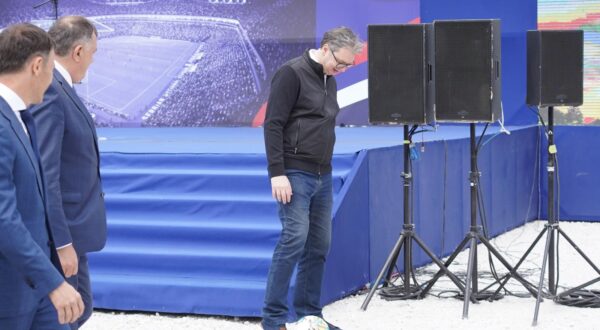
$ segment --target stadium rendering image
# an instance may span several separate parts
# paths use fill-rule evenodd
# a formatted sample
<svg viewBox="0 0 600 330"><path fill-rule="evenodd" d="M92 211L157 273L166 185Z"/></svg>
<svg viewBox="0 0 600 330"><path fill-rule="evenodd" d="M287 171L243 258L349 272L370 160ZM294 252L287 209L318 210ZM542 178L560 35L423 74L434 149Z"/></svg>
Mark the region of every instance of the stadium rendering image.
<svg viewBox="0 0 600 330"><path fill-rule="evenodd" d="M90 70L86 82L78 91L95 114L98 125L103 126L144 126L217 126L224 124L241 125L258 108L260 95L266 76L264 64L245 32L237 20L208 17L124 15L90 17L99 30L99 50L96 56L96 66Z"/></svg>

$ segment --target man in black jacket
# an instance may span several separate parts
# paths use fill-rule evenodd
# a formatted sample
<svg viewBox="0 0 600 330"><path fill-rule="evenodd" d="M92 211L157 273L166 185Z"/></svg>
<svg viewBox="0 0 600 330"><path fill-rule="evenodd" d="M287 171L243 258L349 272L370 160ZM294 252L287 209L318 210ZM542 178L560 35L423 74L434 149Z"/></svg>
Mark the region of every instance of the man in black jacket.
<svg viewBox="0 0 600 330"><path fill-rule="evenodd" d="M355 56L362 50L362 43L352 31L344 26L325 32L319 49L312 49L284 64L276 73L272 81L264 128L266 150L273 197L278 201L282 231L280 239L275 249L268 277L262 325L264 329L285 329L285 323L288 317L287 294L294 267L298 264L298 269L294 297L294 306L299 318L311 315L322 317L320 301L321 286L325 261L330 245L333 195L332 191L331 162L335 140L335 119L340 109L337 100L337 86L334 76L347 70L354 62ZM330 329L338 329L330 324Z"/></svg>

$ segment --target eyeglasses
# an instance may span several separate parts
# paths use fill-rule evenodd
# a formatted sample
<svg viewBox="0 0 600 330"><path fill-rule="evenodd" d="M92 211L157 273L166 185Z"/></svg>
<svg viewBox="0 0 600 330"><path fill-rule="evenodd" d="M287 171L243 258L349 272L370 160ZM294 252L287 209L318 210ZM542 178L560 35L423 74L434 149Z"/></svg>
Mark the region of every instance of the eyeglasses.
<svg viewBox="0 0 600 330"><path fill-rule="evenodd" d="M336 64L335 68L338 70L345 69L353 66L355 64L353 63L347 63L339 61L335 55L333 51L331 51L331 53L333 57L337 64Z"/></svg>

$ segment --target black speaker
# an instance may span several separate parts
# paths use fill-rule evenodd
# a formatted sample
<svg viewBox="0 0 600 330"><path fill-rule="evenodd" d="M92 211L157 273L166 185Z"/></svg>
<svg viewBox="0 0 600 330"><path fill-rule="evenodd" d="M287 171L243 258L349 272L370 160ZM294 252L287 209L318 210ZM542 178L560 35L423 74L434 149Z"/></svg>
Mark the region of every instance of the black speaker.
<svg viewBox="0 0 600 330"><path fill-rule="evenodd" d="M427 34L432 32L431 24L413 24L409 25L368 25L368 38L369 42L368 53L369 63L368 67L369 113L369 122L374 123L426 124L434 121L433 108L427 105L426 86L429 74L427 57Z"/></svg>
<svg viewBox="0 0 600 330"><path fill-rule="evenodd" d="M583 30L536 30L527 32L527 104L541 107L565 105L570 106L577 106L583 104Z"/></svg>
<svg viewBox="0 0 600 330"><path fill-rule="evenodd" d="M437 121L454 122L492 122L501 117L501 79L500 75L501 51L500 20L461 20L459 21L434 21L434 42L435 46L432 50L434 84L429 84L430 92L435 108L435 117Z"/></svg>

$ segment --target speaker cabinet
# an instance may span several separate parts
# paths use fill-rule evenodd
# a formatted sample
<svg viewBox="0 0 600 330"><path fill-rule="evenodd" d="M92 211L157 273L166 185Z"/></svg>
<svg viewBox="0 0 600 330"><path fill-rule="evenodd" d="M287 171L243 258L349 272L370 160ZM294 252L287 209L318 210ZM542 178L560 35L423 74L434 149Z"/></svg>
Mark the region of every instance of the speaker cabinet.
<svg viewBox="0 0 600 330"><path fill-rule="evenodd" d="M459 21L434 21L434 42L435 46L432 50L434 84L430 84L430 94L433 99L436 120L444 122L492 122L501 117L501 37L499 20L461 20Z"/></svg>
<svg viewBox="0 0 600 330"><path fill-rule="evenodd" d="M583 104L583 30L536 30L527 32L527 104L540 107L551 106L577 106Z"/></svg>
<svg viewBox="0 0 600 330"><path fill-rule="evenodd" d="M427 36L432 30L431 24L413 24L409 25L368 25L368 58L369 122L374 123L423 124L434 122L433 106L427 104L426 92L430 74L426 57L428 53Z"/></svg>

